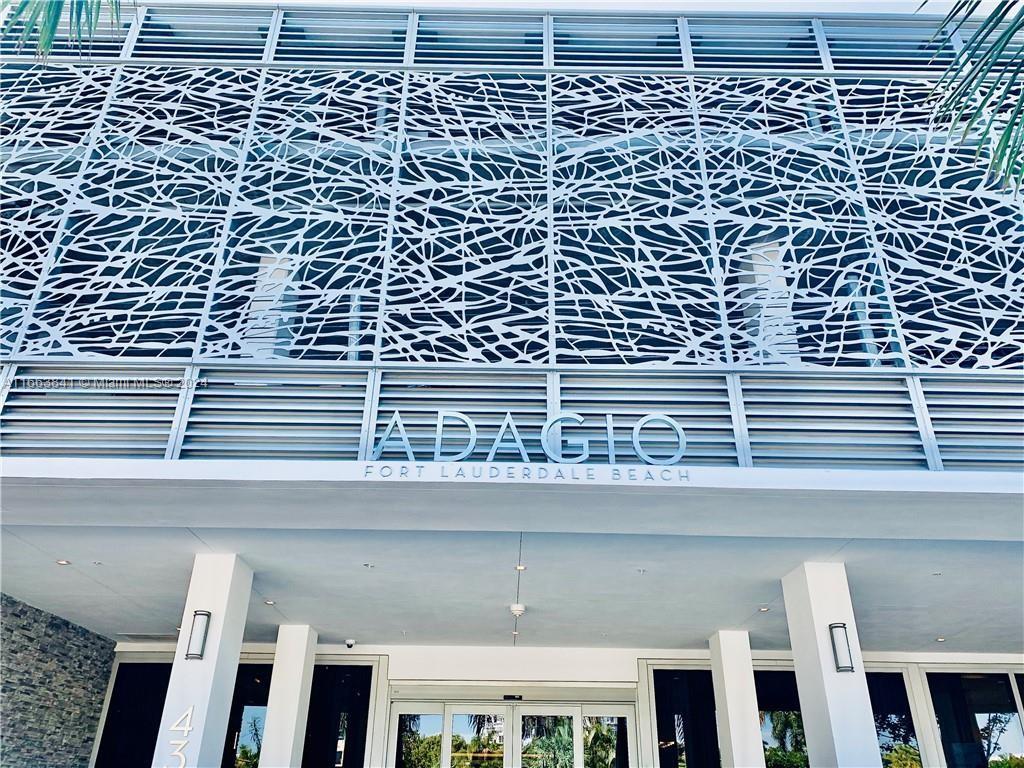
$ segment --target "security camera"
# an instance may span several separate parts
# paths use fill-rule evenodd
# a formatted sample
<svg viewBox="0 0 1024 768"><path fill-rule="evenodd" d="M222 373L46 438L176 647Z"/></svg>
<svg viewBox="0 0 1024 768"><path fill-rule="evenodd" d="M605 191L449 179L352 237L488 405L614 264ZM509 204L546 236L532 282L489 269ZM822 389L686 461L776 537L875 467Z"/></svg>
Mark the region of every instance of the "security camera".
<svg viewBox="0 0 1024 768"><path fill-rule="evenodd" d="M346 641L345 639L345 644L348 649L352 649L356 644L356 641L353 639L347 639Z"/></svg>

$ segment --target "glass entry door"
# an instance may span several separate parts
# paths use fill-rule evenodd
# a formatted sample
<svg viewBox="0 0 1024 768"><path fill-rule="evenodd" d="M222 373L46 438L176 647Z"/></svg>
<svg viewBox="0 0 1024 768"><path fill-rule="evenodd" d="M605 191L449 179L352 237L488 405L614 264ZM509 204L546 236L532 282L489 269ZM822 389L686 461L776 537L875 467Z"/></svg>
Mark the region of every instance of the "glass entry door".
<svg viewBox="0 0 1024 768"><path fill-rule="evenodd" d="M485 703L396 702L392 706L390 751L388 765L397 768L584 768L591 765L606 768L627 768L636 764L633 728L633 708L627 705L505 704Z"/></svg>

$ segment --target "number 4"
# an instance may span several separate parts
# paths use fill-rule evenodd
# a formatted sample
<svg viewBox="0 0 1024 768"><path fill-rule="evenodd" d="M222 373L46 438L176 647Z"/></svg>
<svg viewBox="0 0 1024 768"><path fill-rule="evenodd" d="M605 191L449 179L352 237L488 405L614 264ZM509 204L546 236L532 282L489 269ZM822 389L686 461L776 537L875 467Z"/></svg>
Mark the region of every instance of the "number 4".
<svg viewBox="0 0 1024 768"><path fill-rule="evenodd" d="M188 708L175 722L169 729L171 731L180 731L183 736L187 737L190 731L194 729L191 723L194 709L194 705Z"/></svg>

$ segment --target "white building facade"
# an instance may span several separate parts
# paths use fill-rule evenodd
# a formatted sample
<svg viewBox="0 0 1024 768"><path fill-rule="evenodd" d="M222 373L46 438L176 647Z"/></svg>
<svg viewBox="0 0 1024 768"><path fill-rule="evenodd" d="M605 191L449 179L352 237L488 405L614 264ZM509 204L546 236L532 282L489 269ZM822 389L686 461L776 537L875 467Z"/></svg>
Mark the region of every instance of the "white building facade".
<svg viewBox="0 0 1024 768"><path fill-rule="evenodd" d="M767 766L1007 768L1024 764L1024 535L1021 471L1024 466L1024 198L988 177L986 140L933 116L933 87L967 35L926 17L419 12L213 4L136 6L81 53L61 39L46 62L4 43L4 296L0 435L3 447L3 592L118 642L91 765L298 768L535 768Z"/></svg>

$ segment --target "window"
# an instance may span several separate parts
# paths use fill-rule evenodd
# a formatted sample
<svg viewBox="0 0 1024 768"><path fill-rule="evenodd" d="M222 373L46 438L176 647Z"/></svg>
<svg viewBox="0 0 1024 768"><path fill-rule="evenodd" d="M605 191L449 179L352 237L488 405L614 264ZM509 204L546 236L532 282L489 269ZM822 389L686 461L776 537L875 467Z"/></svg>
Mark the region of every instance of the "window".
<svg viewBox="0 0 1024 768"><path fill-rule="evenodd" d="M922 765L917 739L902 673L869 673L866 676L878 739L879 747L885 768L914 768Z"/></svg>
<svg viewBox="0 0 1024 768"><path fill-rule="evenodd" d="M1011 686L1010 676L1005 674L928 673L927 678L938 725L947 768L1008 768L1019 764L1024 755L1024 733Z"/></svg>
<svg viewBox="0 0 1024 768"><path fill-rule="evenodd" d="M302 764L303 768L362 768L364 761L373 668L367 665L315 665L313 675Z"/></svg>
<svg viewBox="0 0 1024 768"><path fill-rule="evenodd" d="M755 671L754 676L765 756L766 768L807 768L806 743L796 683L795 673L790 671Z"/></svg>
<svg viewBox="0 0 1024 768"><path fill-rule="evenodd" d="M656 670L653 674L655 697L659 763L660 768L717 768L720 764L717 740L713 686L711 672L702 670Z"/></svg>
<svg viewBox="0 0 1024 768"><path fill-rule="evenodd" d="M241 664L238 669L232 703L228 721L228 728L221 768L257 768L264 734L271 677L273 666L269 664Z"/></svg>
<svg viewBox="0 0 1024 768"><path fill-rule="evenodd" d="M153 758L172 665L168 663L120 663L118 667L104 724L95 768L119 768L136 765L149 765Z"/></svg>

